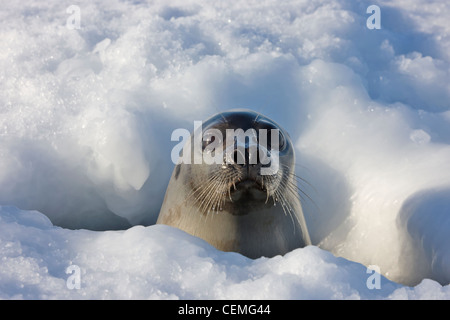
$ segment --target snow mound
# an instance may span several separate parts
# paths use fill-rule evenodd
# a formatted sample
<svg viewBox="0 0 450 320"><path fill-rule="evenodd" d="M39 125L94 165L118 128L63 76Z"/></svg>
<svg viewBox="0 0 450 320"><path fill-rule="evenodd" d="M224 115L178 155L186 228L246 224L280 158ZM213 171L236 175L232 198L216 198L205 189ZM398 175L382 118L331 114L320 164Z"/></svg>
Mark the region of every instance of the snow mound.
<svg viewBox="0 0 450 320"><path fill-rule="evenodd" d="M0 271L0 298L5 299L429 299L450 299L450 286L442 287L432 280L425 280L415 288L401 286L379 276L379 289L371 286L374 273L360 264L336 257L330 253L314 246L298 249L282 257L250 259L236 253L227 253L218 251L208 244L177 229L162 225L146 226L136 226L124 231L111 231L99 232L84 230L70 230L54 227L44 215L34 211L21 211L14 207L0 207L0 260L2 264ZM79 278L79 288L75 285Z"/></svg>
<svg viewBox="0 0 450 320"><path fill-rule="evenodd" d="M52 227L98 230L123 230L139 224L149 226L155 223L173 167L170 156L174 143L170 139L173 130L179 128L192 129L194 120L203 120L217 112L233 108L249 108L261 112L283 126L295 143L297 158L297 175L302 178L303 205L313 244L333 254L368 266L375 265L386 278L407 285L428 288L436 284L422 280L430 277L445 286L450 280L449 186L450 179L450 5L444 0L355 1L253 0L234 3L202 0L146 1L79 1L74 5L55 0L39 2L28 0L2 6L0 10L2 46L0 50L0 204L44 213L49 222L36 212L37 220L26 219L25 226L43 231L25 236L21 223L23 212L8 209L3 221L14 220L8 233L11 244L0 249L17 254L8 269L2 269L4 280L5 295L35 296L33 286L21 293L17 286L24 283L37 284L46 280L49 292L65 278L64 269L77 250L64 244L82 233L96 240L140 232L151 240L161 227L133 228L123 233L74 231ZM367 29L368 7L374 3L381 8L381 29ZM282 258L246 262L252 271L259 263L273 263L311 252L325 254L316 248L307 248ZM403 289L397 296L420 297L417 289ZM53 260L46 256L49 243L60 249ZM234 255L214 253L223 262ZM43 241L39 247L33 246L33 234ZM356 289L357 297L368 297L364 290ZM168 298L172 294L167 287L162 287Z"/></svg>

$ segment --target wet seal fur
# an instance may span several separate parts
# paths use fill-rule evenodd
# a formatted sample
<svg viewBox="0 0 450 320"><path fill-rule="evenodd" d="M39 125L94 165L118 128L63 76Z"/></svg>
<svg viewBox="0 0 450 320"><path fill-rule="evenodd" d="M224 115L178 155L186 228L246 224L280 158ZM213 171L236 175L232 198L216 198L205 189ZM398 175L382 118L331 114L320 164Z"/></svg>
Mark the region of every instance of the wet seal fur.
<svg viewBox="0 0 450 320"><path fill-rule="evenodd" d="M211 128L220 130L225 138L226 129L241 129L245 131L250 128L258 129L279 129L279 168L275 175L261 175L262 163L250 164L247 151L244 164L233 163L229 164L191 164L181 163L176 165L169 183L157 222L178 228L192 235L204 239L219 250L238 252L250 258L257 258L262 256L271 257L284 254L297 248L311 244L300 201L299 191L294 171L295 158L293 145L288 135L280 126L270 119L254 111L245 109L238 109L220 113L203 122L202 133ZM193 150L192 144L194 133L192 133L188 145ZM203 144L202 152L206 152L205 146L206 140Z"/></svg>

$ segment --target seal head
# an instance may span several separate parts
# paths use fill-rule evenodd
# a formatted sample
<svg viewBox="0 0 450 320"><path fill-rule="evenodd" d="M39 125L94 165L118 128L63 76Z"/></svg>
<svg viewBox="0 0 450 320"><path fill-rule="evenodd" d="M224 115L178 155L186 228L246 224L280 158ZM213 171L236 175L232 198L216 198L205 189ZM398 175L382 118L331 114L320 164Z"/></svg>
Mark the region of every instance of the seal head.
<svg viewBox="0 0 450 320"><path fill-rule="evenodd" d="M165 224L176 227L205 240L220 250L238 252L251 258L263 256L271 257L310 244L309 236L301 207L294 169L295 163L294 149L288 134L272 120L254 111L238 109L220 113L203 122L202 127L192 133L189 140L183 148L183 156L186 161L177 164L171 177L157 223Z"/></svg>

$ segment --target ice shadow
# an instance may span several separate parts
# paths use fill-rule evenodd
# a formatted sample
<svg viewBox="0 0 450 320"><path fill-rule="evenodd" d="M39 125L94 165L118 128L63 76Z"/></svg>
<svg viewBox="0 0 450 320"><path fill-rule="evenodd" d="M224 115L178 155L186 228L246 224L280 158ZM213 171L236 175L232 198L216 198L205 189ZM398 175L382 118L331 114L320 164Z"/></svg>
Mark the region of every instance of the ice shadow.
<svg viewBox="0 0 450 320"><path fill-rule="evenodd" d="M410 259L400 259L406 264L404 268L411 268L417 275L416 283L420 281L424 278L430 278L437 281L443 285L450 284L450 185L448 187L429 189L419 191L410 196L403 204L397 219L397 223L401 229L407 233L408 237L404 246L403 255Z"/></svg>
<svg viewBox="0 0 450 320"><path fill-rule="evenodd" d="M9 150L17 160L21 168L2 187L0 198L0 204L11 204L25 210L36 210L46 215L54 225L71 229L110 230L126 229L130 227L128 221L109 210L98 191L82 170L49 147L26 139L19 140L14 142L14 147Z"/></svg>
<svg viewBox="0 0 450 320"><path fill-rule="evenodd" d="M352 192L351 188L343 175L318 158L311 156L297 153L297 167L296 173L299 178L299 186L302 205L311 238L313 244L327 250L331 250L345 240L347 234L351 227L346 221L350 214L352 205L350 200Z"/></svg>

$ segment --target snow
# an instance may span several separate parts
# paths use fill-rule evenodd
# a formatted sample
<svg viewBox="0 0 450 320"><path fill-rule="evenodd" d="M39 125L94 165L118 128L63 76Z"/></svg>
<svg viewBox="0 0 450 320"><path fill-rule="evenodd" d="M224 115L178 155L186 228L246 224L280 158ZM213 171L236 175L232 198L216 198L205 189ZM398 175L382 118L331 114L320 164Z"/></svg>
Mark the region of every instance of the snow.
<svg viewBox="0 0 450 320"><path fill-rule="evenodd" d="M69 230L53 226L45 216L37 212L20 210L14 207L2 207L0 211L1 247L0 298L7 299L247 299L401 299L409 298L420 299L450 299L450 286L441 287L436 281L426 280L414 288L405 287L380 277L380 288L368 289L367 282L372 273L360 264L336 257L330 253L315 246L294 250L283 257L248 259L237 253L223 253L201 240L172 227L162 225L136 226L124 231L109 231L99 232L84 230ZM79 267L80 289L71 287L71 277L75 276L74 271L65 272L71 266Z"/></svg>
<svg viewBox="0 0 450 320"><path fill-rule="evenodd" d="M271 0L238 2L193 0L157 1L78 1L80 29L73 28L73 11L66 11L71 4L58 1L30 1L1 5L0 97L0 299L91 298L196 298L450 299L450 69L450 5L445 1L277 1ZM271 117L289 132L297 151L297 175L303 177L304 209L314 246L299 249L279 258L250 260L235 253L221 253L207 244L180 231L155 224L173 166L170 157L172 147L171 134L177 127L192 130L194 121L204 120L220 110L247 107ZM381 10L381 30L366 28L366 9L375 3ZM66 269L73 264L80 268L81 289L68 289ZM383 276L380 289L369 289L367 266L377 266Z"/></svg>

